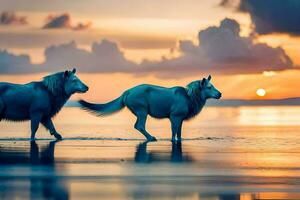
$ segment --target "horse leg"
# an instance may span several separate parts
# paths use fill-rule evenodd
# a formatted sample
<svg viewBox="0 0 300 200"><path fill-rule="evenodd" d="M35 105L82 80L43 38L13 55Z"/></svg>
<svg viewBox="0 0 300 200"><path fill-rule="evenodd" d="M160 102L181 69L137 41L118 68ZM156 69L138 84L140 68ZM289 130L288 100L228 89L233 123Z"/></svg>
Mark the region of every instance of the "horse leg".
<svg viewBox="0 0 300 200"><path fill-rule="evenodd" d="M137 117L137 120L134 126L135 130L136 129L144 135L148 141L156 141L156 138L149 134L145 129L145 125L147 117L147 114L143 112L139 112L141 113L135 113Z"/></svg>
<svg viewBox="0 0 300 200"><path fill-rule="evenodd" d="M180 141L181 141L181 136L182 122L183 122L182 118L175 116L171 116L170 119L171 123L172 135L172 139L171 139L173 142L176 141L176 134L177 136L177 140Z"/></svg>
<svg viewBox="0 0 300 200"><path fill-rule="evenodd" d="M45 118L47 119L43 119L41 122L44 127L48 130L49 130L50 134L56 136L54 137L58 140L61 140L62 138L62 136L57 132L51 119L52 118Z"/></svg>
<svg viewBox="0 0 300 200"><path fill-rule="evenodd" d="M178 128L177 135L177 141L181 141L182 137L181 139L182 125L182 121L181 119L180 124Z"/></svg>
<svg viewBox="0 0 300 200"><path fill-rule="evenodd" d="M35 135L42 117L42 114L40 113L34 112L36 113L32 113L31 116L31 141L34 141L35 139Z"/></svg>
<svg viewBox="0 0 300 200"><path fill-rule="evenodd" d="M2 100L1 99L0 97L0 122L4 116L3 117L4 111L4 104Z"/></svg>

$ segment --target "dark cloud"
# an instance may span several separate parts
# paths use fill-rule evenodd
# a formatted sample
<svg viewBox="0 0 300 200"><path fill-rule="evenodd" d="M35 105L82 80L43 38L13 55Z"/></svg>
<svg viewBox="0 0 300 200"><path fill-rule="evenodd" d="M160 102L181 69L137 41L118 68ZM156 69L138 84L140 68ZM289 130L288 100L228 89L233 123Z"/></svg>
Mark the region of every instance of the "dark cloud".
<svg viewBox="0 0 300 200"><path fill-rule="evenodd" d="M49 28L71 28L71 18L69 14L67 13L65 13L61 15L49 15L46 20L48 22L42 27L46 29Z"/></svg>
<svg viewBox="0 0 300 200"><path fill-rule="evenodd" d="M37 72L39 68L45 71L55 71L63 69L67 66L76 66L80 72L125 72L138 74L145 73L150 73L158 76L171 77L193 75L196 73L218 73L227 74L250 73L260 73L263 71L275 71L289 69L293 68L293 64L290 58L281 47L273 48L264 43L257 43L252 36L244 37L240 36L240 26L235 20L229 19L223 19L219 26L212 26L200 31L198 35L198 45L192 42L187 40L179 42L177 49L181 55L175 58L163 58L159 61L144 61L140 64L136 64L126 59L123 53L117 44L108 40L103 40L99 43L93 43L90 51L85 50L78 48L75 42L48 47L45 51L45 62L37 67L31 64L28 57L14 56L10 54L10 59L3 58L8 62L6 66L11 66L14 70L9 71L7 69L4 73L14 73L18 67L25 66L28 72Z"/></svg>
<svg viewBox="0 0 300 200"><path fill-rule="evenodd" d="M92 23L90 22L86 22L88 23L79 23L75 26L72 28L75 30L84 30L89 29L92 25Z"/></svg>
<svg viewBox="0 0 300 200"><path fill-rule="evenodd" d="M279 33L287 33L293 35L300 35L300 28L299 24L300 20L300 0L222 0L220 4L222 6L232 7L236 7L240 11L245 12L250 14L252 21L255 26L256 32L260 34Z"/></svg>
<svg viewBox="0 0 300 200"><path fill-rule="evenodd" d="M0 18L0 24L7 25L24 25L28 23L27 20L28 19L24 16L19 16L17 15L13 12L12 12L5 11L1 13Z"/></svg>
<svg viewBox="0 0 300 200"><path fill-rule="evenodd" d="M91 27L91 22L83 23L78 23L78 24L73 26L70 14L66 13L65 13L61 15L49 15L46 20L48 22L42 27L45 29L62 28L77 30L85 30Z"/></svg>

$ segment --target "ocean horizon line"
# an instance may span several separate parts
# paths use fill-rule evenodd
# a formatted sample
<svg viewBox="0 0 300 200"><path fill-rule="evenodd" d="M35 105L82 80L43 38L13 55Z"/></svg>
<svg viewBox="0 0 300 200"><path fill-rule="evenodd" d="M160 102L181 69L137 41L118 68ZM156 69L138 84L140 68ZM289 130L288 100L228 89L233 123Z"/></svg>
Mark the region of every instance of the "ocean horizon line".
<svg viewBox="0 0 300 200"><path fill-rule="evenodd" d="M213 107L230 107L249 106L300 106L300 97L291 97L291 98L271 99L222 99L218 100L212 99L207 101L206 106ZM80 107L79 103L75 100L69 100L65 105L65 107ZM105 103L107 102L102 102Z"/></svg>

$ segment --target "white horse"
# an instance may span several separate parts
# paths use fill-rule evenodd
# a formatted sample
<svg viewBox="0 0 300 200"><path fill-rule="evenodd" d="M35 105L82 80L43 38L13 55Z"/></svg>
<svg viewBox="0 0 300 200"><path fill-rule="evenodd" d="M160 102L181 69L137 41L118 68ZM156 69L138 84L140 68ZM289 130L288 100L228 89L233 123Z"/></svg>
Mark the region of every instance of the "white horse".
<svg viewBox="0 0 300 200"><path fill-rule="evenodd" d="M146 119L148 114L155 118L169 118L171 122L172 132L172 141L175 141L177 136L177 140L181 140L181 130L183 121L191 118L197 115L201 110L205 104L207 99L211 98L220 99L222 94L210 83L211 77L206 78L189 83L186 88L182 87L176 87L168 88L152 85L143 84L132 88L124 92L121 96L114 100L105 104L94 104L81 100L79 102L83 108L97 115L108 115L120 110L125 106L138 118L134 126L134 127L146 137L148 141L156 141L156 138L148 133L145 128Z"/></svg>

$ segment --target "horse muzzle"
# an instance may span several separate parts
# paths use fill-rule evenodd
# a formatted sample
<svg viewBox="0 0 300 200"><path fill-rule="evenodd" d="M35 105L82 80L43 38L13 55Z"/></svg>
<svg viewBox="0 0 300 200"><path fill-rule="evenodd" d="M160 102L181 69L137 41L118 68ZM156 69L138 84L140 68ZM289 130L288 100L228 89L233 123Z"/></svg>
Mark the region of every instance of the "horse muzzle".
<svg viewBox="0 0 300 200"><path fill-rule="evenodd" d="M88 88L90 87L86 86L84 87L77 92L82 93L84 93L88 91L90 89Z"/></svg>
<svg viewBox="0 0 300 200"><path fill-rule="evenodd" d="M216 97L214 98L219 99L222 97L222 93L219 92L216 96Z"/></svg>

